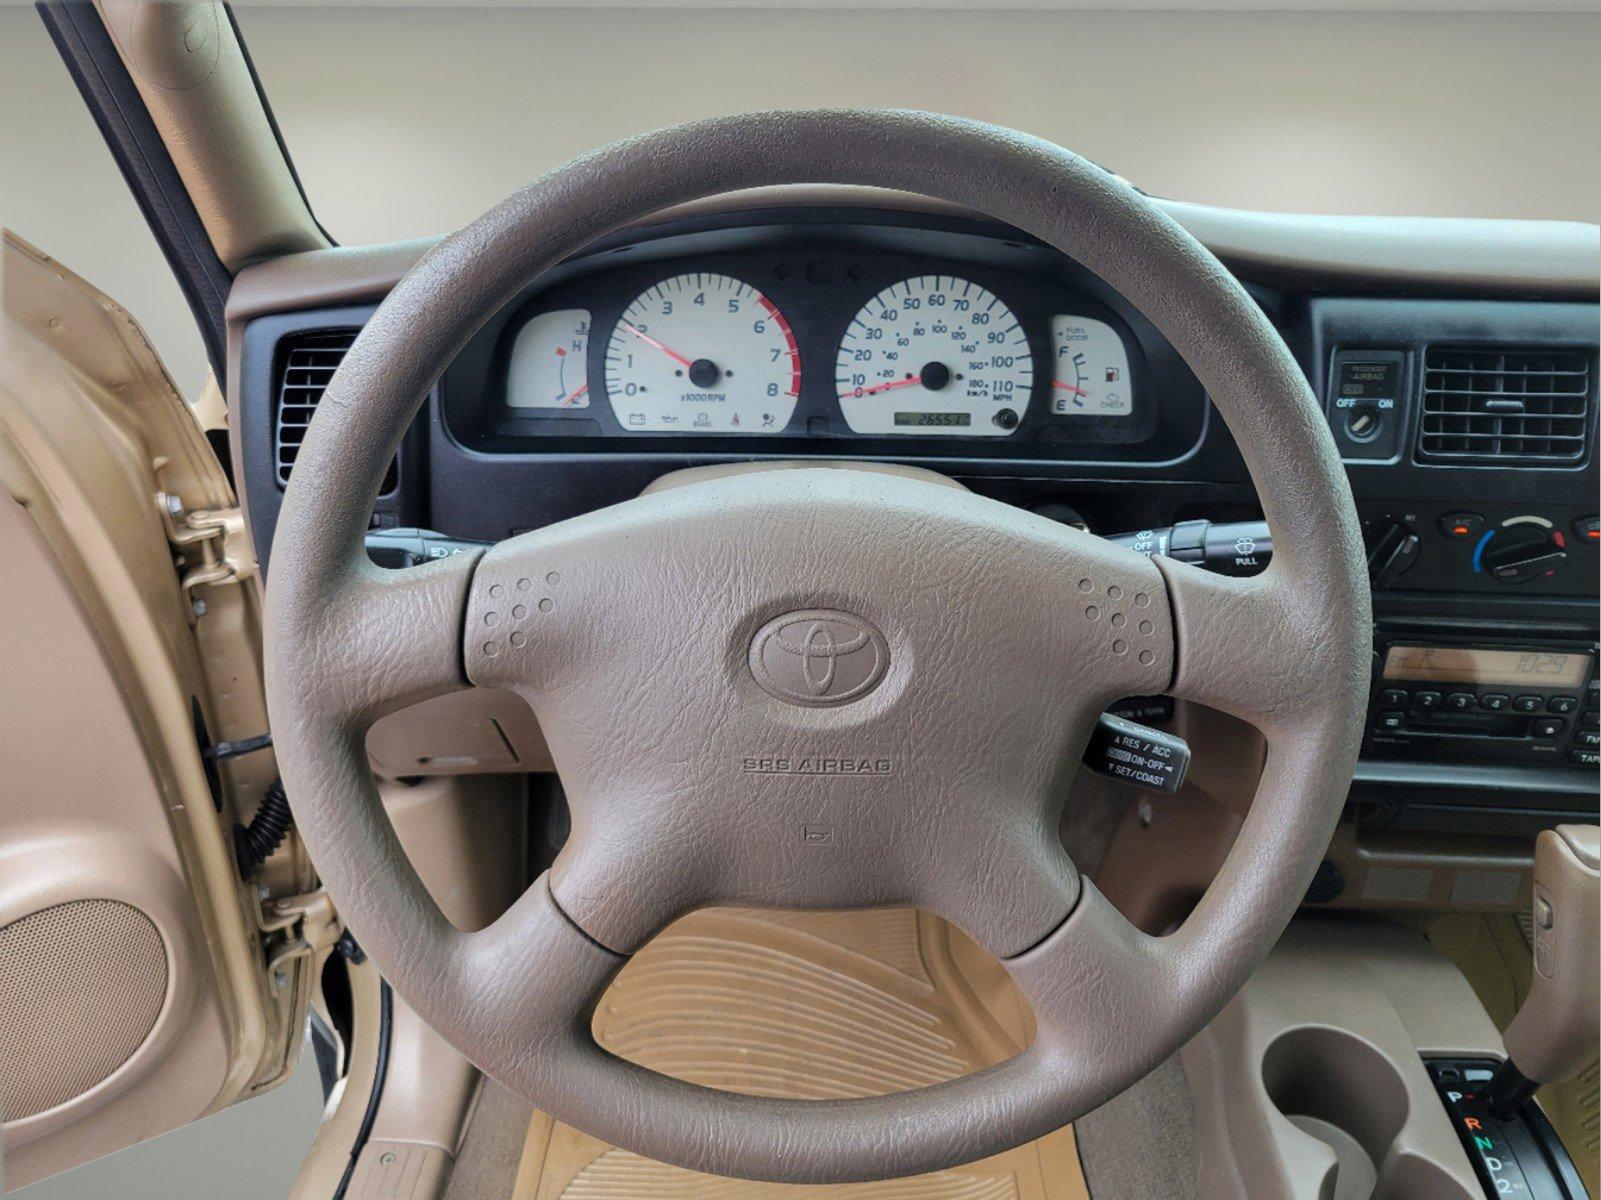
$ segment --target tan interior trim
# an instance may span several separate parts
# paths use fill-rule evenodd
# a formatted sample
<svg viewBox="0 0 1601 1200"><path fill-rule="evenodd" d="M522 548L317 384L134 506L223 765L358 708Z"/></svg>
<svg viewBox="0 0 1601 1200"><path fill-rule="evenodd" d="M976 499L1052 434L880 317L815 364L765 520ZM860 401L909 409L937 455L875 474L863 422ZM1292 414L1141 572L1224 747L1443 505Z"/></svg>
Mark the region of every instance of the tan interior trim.
<svg viewBox="0 0 1601 1200"><path fill-rule="evenodd" d="M367 752L375 774L387 779L488 774L512 772L541 773L556 770L536 717L523 699L508 690L475 688L430 699L387 715L374 724L367 737Z"/></svg>
<svg viewBox="0 0 1601 1200"><path fill-rule="evenodd" d="M651 481L641 494L646 496L705 481L773 471L802 469L842 470L891 475L964 491L968 490L965 485L945 474L926 468L902 464L852 461L792 461L782 460L727 463L681 469L667 473Z"/></svg>
<svg viewBox="0 0 1601 1200"><path fill-rule="evenodd" d="M428 779L413 785L386 780L381 786L384 803L408 856L446 916L461 929L478 929L493 921L521 892L526 873L527 781L523 775L500 775ZM396 995L391 1004L388 1063L379 1102L347 1194L372 1200L387 1196L421 1200L440 1194L464 1137L481 1088L482 1075ZM334 1111L321 1128L291 1194L294 1200L321 1200L333 1192L346 1166L374 1087L379 1028L378 972L370 960L352 969L355 998L355 1044L349 1051L350 1068Z"/></svg>
<svg viewBox="0 0 1601 1200"><path fill-rule="evenodd" d="M0 1002L0 1070L5 1072L3 1131L8 1182L16 1188L193 1119L212 1105L224 1087L230 1053L226 998L179 844L164 812L167 787L123 698L122 684L54 555L23 506L0 494L0 546L7 568L0 576L0 642L5 690L19 697L0 722L0 929L17 935L30 920L58 921L47 961L6 953ZM125 937L109 948L72 915L107 904L154 927L156 945L134 955ZM135 974L160 976L153 1007L129 995ZM106 1058L110 1040L122 1042L120 1052ZM64 1089L61 1077L70 1071L78 1082Z"/></svg>
<svg viewBox="0 0 1601 1200"><path fill-rule="evenodd" d="M1239 275L1266 283L1378 292L1562 299L1594 302L1601 273L1601 227L1589 223L1560 221L1319 215L1255 212L1161 199L1157 203Z"/></svg>
<svg viewBox="0 0 1601 1200"><path fill-rule="evenodd" d="M1299 917L1239 995L1180 1055L1195 1095L1200 1194L1215 1200L1324 1200L1337 1194L1335 1175L1368 1177L1372 1195L1478 1200L1484 1195L1421 1061L1421 1053L1501 1057L1501 1039L1468 983L1454 966L1417 933L1375 920Z"/></svg>
<svg viewBox="0 0 1601 1200"><path fill-rule="evenodd" d="M1559 1082L1575 1076L1596 1054L1597 1015L1601 1008L1601 989L1598 985L1597 945L1601 938L1601 876L1597 870L1598 828L1593 825L1565 825L1541 832L1536 841L1532 919L1534 970L1527 999L1504 1033L1509 1056L1527 1078L1543 1083Z"/></svg>
<svg viewBox="0 0 1601 1200"><path fill-rule="evenodd" d="M286 957L269 973L262 942L287 951L294 934L266 930L278 917L238 875L231 824L248 819L276 770L270 751L219 764L216 800L196 748L195 713L216 742L251 737L265 730L258 593L242 585L254 571L231 489L190 410L129 313L69 271L7 231L4 241L4 376L0 380L0 488L28 534L47 553L66 599L46 600L46 585L36 583L6 631L21 638L25 622L51 613L63 623L49 644L62 656L73 639L94 647L95 667L80 669L87 736L110 738L115 722L130 724L138 766L94 789L79 791L100 743L81 740L51 762L25 781L11 760L16 797L6 816L21 821L33 796L42 807L0 850L52 848L61 861L28 869L57 882L89 863L107 882L76 884L87 897L163 870L192 895L192 911L165 923L150 911L170 944L177 928L200 939L194 949L173 948L175 977L205 975L205 1000L216 1012L175 1012L206 1061L182 1090L151 1071L146 1093L133 1063L93 1094L6 1130L13 1145L27 1134L34 1178L119 1148L278 1083L294 1066L310 990L309 957ZM310 864L292 837L260 876L270 896L293 897L311 888ZM139 837L105 815L105 806L134 799L146 771L158 806L140 815ZM116 694L116 708L94 719L88 682L104 671ZM156 830L175 860L157 865L148 852ZM101 857L110 836L127 852L116 864Z"/></svg>
<svg viewBox="0 0 1601 1200"><path fill-rule="evenodd" d="M1529 906L1532 884L1532 850L1527 840L1469 834L1368 831L1346 822L1337 829L1326 856L1344 879L1344 890L1327 907L1398 912L1402 911L1513 912Z"/></svg>
<svg viewBox="0 0 1601 1200"><path fill-rule="evenodd" d="M225 6L218 0L177 4L160 0L95 0L96 6L186 188L220 261L231 272L277 256L327 248L330 244L313 217L274 132Z"/></svg>
<svg viewBox="0 0 1601 1200"><path fill-rule="evenodd" d="M1601 227L1572 222L1318 217L1226 210L1169 201L1156 202L1242 276L1287 285L1349 287L1414 295L1461 293L1594 301L1601 274ZM259 263L239 272L227 302L228 380L236 414L244 327L259 316L319 307L379 302L440 238L431 237L379 245L317 249ZM976 216L972 211L940 201L892 190L834 185L800 185L729 193L666 211L630 227L640 229L679 217L781 207L849 206L941 216ZM236 421L231 425L232 453L242 453ZM1384 249L1363 248L1371 236Z"/></svg>
<svg viewBox="0 0 1601 1200"><path fill-rule="evenodd" d="M381 977L376 965L369 960L349 967L353 1016L354 1041L346 1050L346 1076L340 1083L331 1110L319 1127L289 1193L290 1200L324 1200L334 1194L346 1170L374 1087L381 1037Z"/></svg>
<svg viewBox="0 0 1601 1200"><path fill-rule="evenodd" d="M1533 914L1526 911L1516 914L1450 913L1431 920L1426 930L1429 941L1447 955L1467 979L1499 1030L1505 1031L1527 998L1534 969L1532 950ZM1590 1197L1601 1195L1601 1099L1597 1086L1601 1067L1593 1048L1588 1062L1578 1074L1564 1082L1542 1086L1535 1096L1572 1157Z"/></svg>
<svg viewBox="0 0 1601 1200"><path fill-rule="evenodd" d="M1156 203L1243 278L1286 286L1360 289L1363 293L1446 294L1594 301L1601 278L1601 226L1577 222L1324 216L1254 212L1157 199ZM260 264L240 274L227 302L231 342L235 325L275 311L380 300L438 239L432 237L390 244L320 250ZM913 213L937 217L977 217L972 211L937 200L892 190L838 185L801 185L732 192L670 209L628 227L639 230L680 218L786 207L839 206Z"/></svg>

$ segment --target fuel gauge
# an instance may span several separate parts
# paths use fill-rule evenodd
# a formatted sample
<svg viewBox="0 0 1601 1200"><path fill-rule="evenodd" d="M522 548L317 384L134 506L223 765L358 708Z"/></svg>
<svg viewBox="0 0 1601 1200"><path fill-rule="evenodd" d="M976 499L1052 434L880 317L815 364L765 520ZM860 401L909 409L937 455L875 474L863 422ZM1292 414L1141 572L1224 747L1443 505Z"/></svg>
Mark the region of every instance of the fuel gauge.
<svg viewBox="0 0 1601 1200"><path fill-rule="evenodd" d="M1123 341L1116 331L1104 322L1084 317L1057 315L1052 318L1051 327L1053 349L1050 412L1056 415L1127 416L1134 412L1127 356Z"/></svg>

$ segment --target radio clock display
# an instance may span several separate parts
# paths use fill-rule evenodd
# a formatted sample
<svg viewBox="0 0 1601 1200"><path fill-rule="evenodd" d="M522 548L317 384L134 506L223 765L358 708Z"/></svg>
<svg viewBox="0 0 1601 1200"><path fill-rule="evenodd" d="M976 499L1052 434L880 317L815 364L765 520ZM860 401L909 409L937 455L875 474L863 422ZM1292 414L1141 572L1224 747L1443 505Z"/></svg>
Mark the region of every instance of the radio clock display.
<svg viewBox="0 0 1601 1200"><path fill-rule="evenodd" d="M1587 680L1590 660L1589 654L1538 650L1482 649L1444 646L1392 645L1387 652L1383 672L1384 680L1560 688L1575 688Z"/></svg>

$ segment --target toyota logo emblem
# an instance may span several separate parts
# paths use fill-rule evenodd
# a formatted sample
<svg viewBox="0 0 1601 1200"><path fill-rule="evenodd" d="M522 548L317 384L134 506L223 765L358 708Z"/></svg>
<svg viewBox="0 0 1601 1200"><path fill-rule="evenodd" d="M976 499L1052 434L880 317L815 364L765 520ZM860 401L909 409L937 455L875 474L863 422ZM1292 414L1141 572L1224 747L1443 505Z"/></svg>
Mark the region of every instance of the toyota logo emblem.
<svg viewBox="0 0 1601 1200"><path fill-rule="evenodd" d="M846 703L870 692L882 679L889 662L887 644L878 630L858 616L837 610L811 610L789 613L768 623L754 636L748 659L755 679L770 694L789 703L811 706L828 706Z"/></svg>

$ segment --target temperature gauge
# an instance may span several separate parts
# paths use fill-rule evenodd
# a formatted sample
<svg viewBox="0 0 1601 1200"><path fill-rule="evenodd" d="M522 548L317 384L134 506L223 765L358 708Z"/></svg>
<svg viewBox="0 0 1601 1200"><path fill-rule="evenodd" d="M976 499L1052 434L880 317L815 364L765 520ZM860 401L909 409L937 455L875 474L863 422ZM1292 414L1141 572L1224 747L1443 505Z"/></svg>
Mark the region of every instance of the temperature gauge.
<svg viewBox="0 0 1601 1200"><path fill-rule="evenodd" d="M1132 414L1133 404L1127 355L1122 339L1113 328L1101 321L1077 316L1057 315L1050 320L1053 349L1050 410L1054 415L1127 416Z"/></svg>
<svg viewBox="0 0 1601 1200"><path fill-rule="evenodd" d="M514 409L584 409L590 404L587 380L587 355L591 316L587 310L569 309L538 314L521 328L512 347L508 372L507 405Z"/></svg>

